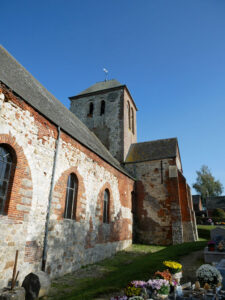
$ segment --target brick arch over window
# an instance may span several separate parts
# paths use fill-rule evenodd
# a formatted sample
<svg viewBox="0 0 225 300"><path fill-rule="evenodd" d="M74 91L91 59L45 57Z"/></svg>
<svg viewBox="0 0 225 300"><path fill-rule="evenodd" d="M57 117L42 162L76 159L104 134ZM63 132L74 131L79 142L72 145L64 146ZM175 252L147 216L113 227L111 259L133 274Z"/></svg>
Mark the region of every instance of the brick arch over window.
<svg viewBox="0 0 225 300"><path fill-rule="evenodd" d="M108 190L109 194L109 216L108 223L114 221L114 202L113 195L110 184L109 183L105 183L102 187L98 195L96 210L96 218L98 219L100 223L103 223L103 218L104 200L104 196L105 190Z"/></svg>
<svg viewBox="0 0 225 300"><path fill-rule="evenodd" d="M26 220L26 217L30 211L32 200L33 187L30 169L27 158L26 157L21 146L17 145L16 138L10 134L0 134L0 144L6 147L9 151L12 157L12 165L11 174L8 186L7 195L6 201L4 209L4 215L7 215L8 217L16 222Z"/></svg>
<svg viewBox="0 0 225 300"><path fill-rule="evenodd" d="M79 222L77 221L85 220L86 212L86 206L85 189L82 176L79 173L76 167L71 167L62 173L60 177L57 181L55 185L54 190L52 204L53 213L56 215L58 220L60 220L64 219L64 215L66 202L66 198L67 186L68 178L71 174L75 174L77 181L78 186L77 195L76 209L75 216L75 220L73 220Z"/></svg>

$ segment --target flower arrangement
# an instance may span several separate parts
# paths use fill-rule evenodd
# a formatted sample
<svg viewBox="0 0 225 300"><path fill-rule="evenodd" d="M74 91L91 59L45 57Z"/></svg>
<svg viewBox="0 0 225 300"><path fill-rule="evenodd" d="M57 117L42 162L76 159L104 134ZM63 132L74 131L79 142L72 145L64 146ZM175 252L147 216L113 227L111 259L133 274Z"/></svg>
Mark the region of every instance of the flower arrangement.
<svg viewBox="0 0 225 300"><path fill-rule="evenodd" d="M141 289L140 287L136 287L134 283L130 282L132 283L129 283L125 289L125 295L129 297L134 296L139 296L141 293ZM132 281L135 282L137 281Z"/></svg>
<svg viewBox="0 0 225 300"><path fill-rule="evenodd" d="M170 290L170 284L168 280L162 279L152 279L154 280L149 280L147 283L147 285L151 290L156 292L157 294L164 295L168 295Z"/></svg>
<svg viewBox="0 0 225 300"><path fill-rule="evenodd" d="M168 269L161 271L157 271L154 275L154 279L149 279L148 281L138 280L134 280L130 282L124 290L124 295L113 297L112 296L111 300L143 300L153 298L155 299L167 297L171 291L172 293L175 287L180 282L174 278L179 275L180 277L181 273L177 273L182 269L182 265L176 262L172 261L164 261L163 264L167 266ZM170 269L174 272L171 275Z"/></svg>
<svg viewBox="0 0 225 300"><path fill-rule="evenodd" d="M147 283L147 282L139 280L134 280L136 281L132 281L131 284L135 286L137 288L142 288L146 287Z"/></svg>
<svg viewBox="0 0 225 300"><path fill-rule="evenodd" d="M111 299L109 300L128 300L128 297L126 296L117 296L115 297L111 297Z"/></svg>
<svg viewBox="0 0 225 300"><path fill-rule="evenodd" d="M174 274L180 272L182 269L182 265L180 263L173 261L164 261L163 263L169 270L172 274Z"/></svg>
<svg viewBox="0 0 225 300"><path fill-rule="evenodd" d="M209 241L207 245L208 245L208 251L214 251L215 249L216 242L215 244L215 242L211 240L212 241Z"/></svg>
<svg viewBox="0 0 225 300"><path fill-rule="evenodd" d="M168 280L171 284L172 280L172 276L168 269L166 270L165 270L161 272L159 271L155 272L155 274L154 274L157 279L163 279Z"/></svg>
<svg viewBox="0 0 225 300"><path fill-rule="evenodd" d="M206 283L212 286L214 286L222 282L222 277L219 271L214 267L208 264L202 264L204 265L200 266L196 272L196 276L198 281L200 282L203 287Z"/></svg>
<svg viewBox="0 0 225 300"><path fill-rule="evenodd" d="M216 244L215 241L211 240L210 241L209 240L207 244L208 246L211 245L215 245Z"/></svg>
<svg viewBox="0 0 225 300"><path fill-rule="evenodd" d="M221 252L225 251L225 241L223 240L219 242L217 246L217 250Z"/></svg>

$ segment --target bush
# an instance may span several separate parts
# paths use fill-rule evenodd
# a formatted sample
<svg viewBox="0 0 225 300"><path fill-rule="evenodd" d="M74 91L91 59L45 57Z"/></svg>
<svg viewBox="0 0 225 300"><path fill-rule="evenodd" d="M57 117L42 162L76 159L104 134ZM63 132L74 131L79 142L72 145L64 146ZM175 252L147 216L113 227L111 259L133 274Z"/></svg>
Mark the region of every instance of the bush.
<svg viewBox="0 0 225 300"><path fill-rule="evenodd" d="M212 217L219 218L221 218L225 220L225 214L224 210L220 208L215 208L217 209L213 210Z"/></svg>

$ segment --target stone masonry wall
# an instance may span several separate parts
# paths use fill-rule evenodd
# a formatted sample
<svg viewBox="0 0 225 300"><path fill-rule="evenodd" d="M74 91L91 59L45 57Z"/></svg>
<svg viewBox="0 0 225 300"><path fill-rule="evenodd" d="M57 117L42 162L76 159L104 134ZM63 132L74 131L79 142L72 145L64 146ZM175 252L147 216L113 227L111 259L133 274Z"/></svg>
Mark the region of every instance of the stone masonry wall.
<svg viewBox="0 0 225 300"><path fill-rule="evenodd" d="M162 162L163 169L161 174L161 160L128 164L126 164L126 169L128 170L137 178L135 195L136 194L135 208L134 208L136 216L135 231L135 235L138 241L142 243L151 244L168 245L172 243L171 209L171 204L168 195L168 189L167 184L168 176L168 172L170 164L174 164L174 160L164 159Z"/></svg>
<svg viewBox="0 0 225 300"><path fill-rule="evenodd" d="M193 241L197 240L197 231L191 199L190 191L185 178L179 170L177 164L177 159L162 159L162 169L161 166L161 160L135 163L128 163L124 166L137 178L135 193L136 198L133 209L134 211L134 231L135 239L142 243L167 245Z"/></svg>
<svg viewBox="0 0 225 300"><path fill-rule="evenodd" d="M124 148L123 161L125 161L127 155L130 148L130 145L137 142L137 126L136 113L136 109L129 95L125 88L124 93L124 138L123 142L124 144ZM128 105L128 101L130 105L130 112L132 108L133 109L134 115L134 133L132 132L132 128L133 127L129 128L129 120ZM132 121L130 115L130 122Z"/></svg>
<svg viewBox="0 0 225 300"><path fill-rule="evenodd" d="M196 240L195 231L196 224L192 218L192 213L193 209L189 200L188 188L185 177L183 176L181 172L178 172L179 182L179 190L180 196L181 210L182 218L183 230L183 234L184 242L191 242Z"/></svg>
<svg viewBox="0 0 225 300"><path fill-rule="evenodd" d="M60 143L50 220L47 265L47 270L52 277L60 275L75 269L82 265L96 261L110 255L116 251L128 246L132 240L131 192L133 191L133 181L112 167L96 155L62 132ZM14 158L15 169L9 189L8 201L5 215L0 215L0 230L1 234L0 245L0 287L6 285L11 276L16 249L19 250L18 270L20 271L19 278L20 283L26 275L33 271L40 270L43 247L44 231L52 171L54 154L57 136L57 128L40 114L33 109L24 101L15 95L1 84L0 93L5 95L0 98L0 143L4 143L11 147ZM68 176L72 171L78 176L78 198L77 221L63 219L66 184ZM110 190L110 224L103 224L101 215L102 205L102 196L105 186Z"/></svg>
<svg viewBox="0 0 225 300"><path fill-rule="evenodd" d="M71 104L70 109L91 131L93 131L111 153L115 157L120 161L124 161L123 152L123 101L124 93L123 88L110 91L105 91L100 93L87 96L79 99L71 100ZM100 113L101 109L101 103L104 99L105 103L105 113L101 115ZM92 116L89 113L89 108L92 101L94 107Z"/></svg>

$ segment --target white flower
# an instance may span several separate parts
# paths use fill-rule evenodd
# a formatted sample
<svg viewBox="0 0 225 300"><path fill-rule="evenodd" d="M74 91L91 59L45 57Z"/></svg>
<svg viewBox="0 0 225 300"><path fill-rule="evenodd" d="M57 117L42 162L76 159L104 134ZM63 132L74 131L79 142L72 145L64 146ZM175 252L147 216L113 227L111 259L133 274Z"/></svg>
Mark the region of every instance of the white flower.
<svg viewBox="0 0 225 300"><path fill-rule="evenodd" d="M205 282L211 283L215 283L222 282L222 277L219 271L214 267L208 264L203 264L205 265L200 266L198 270L196 271L196 275L199 280Z"/></svg>

